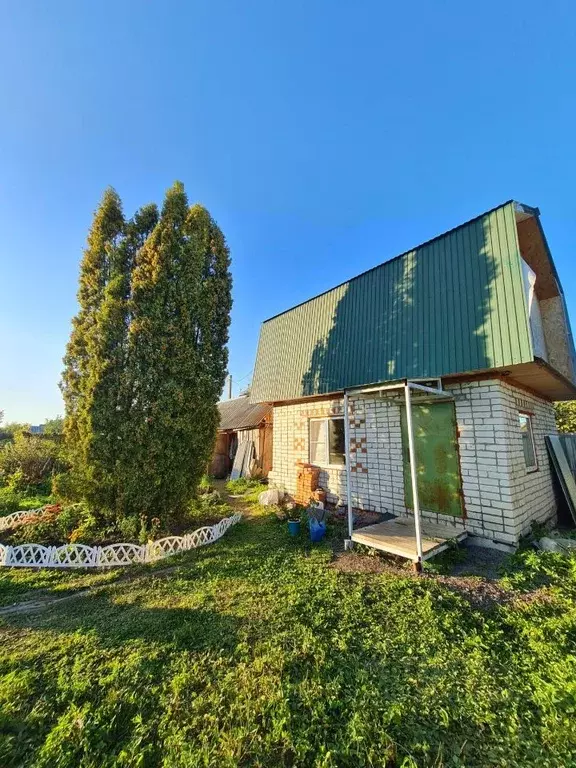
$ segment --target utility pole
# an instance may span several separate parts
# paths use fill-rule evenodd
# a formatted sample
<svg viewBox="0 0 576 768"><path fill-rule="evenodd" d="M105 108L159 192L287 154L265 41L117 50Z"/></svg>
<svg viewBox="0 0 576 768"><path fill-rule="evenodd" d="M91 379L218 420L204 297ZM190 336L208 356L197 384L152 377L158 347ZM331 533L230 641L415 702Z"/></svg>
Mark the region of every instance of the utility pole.
<svg viewBox="0 0 576 768"><path fill-rule="evenodd" d="M228 379L228 399L232 399L232 376L233 375L229 374Z"/></svg>

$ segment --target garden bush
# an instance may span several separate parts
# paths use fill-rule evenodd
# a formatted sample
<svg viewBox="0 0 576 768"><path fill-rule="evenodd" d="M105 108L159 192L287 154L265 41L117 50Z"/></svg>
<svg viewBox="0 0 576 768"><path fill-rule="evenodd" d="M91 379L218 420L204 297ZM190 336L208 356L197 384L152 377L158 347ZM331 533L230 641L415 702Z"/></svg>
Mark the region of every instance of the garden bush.
<svg viewBox="0 0 576 768"><path fill-rule="evenodd" d="M44 545L57 545L69 542L84 543L91 544L104 539L107 532L99 527L95 518L85 504L78 503L60 508L48 508L40 517L34 516L28 520L24 518L17 526L6 533L2 539L7 543L13 545L32 542Z"/></svg>
<svg viewBox="0 0 576 768"><path fill-rule="evenodd" d="M4 516L20 510L20 495L11 488L5 487L0 489L0 516Z"/></svg>
<svg viewBox="0 0 576 768"><path fill-rule="evenodd" d="M4 516L17 511L30 510L44 506L53 502L52 495L41 493L42 489L33 489L26 493L17 492L8 487L0 488L0 516Z"/></svg>
<svg viewBox="0 0 576 768"><path fill-rule="evenodd" d="M12 441L5 444L0 451L0 483L7 485L14 491L23 491L31 487L36 487L50 481L52 475L60 465L59 455L60 451L57 441L43 438L39 436L30 436L23 433L17 433Z"/></svg>
<svg viewBox="0 0 576 768"><path fill-rule="evenodd" d="M187 518L182 522L188 527L209 524L216 520L221 519L231 514L231 509L228 503L225 502L218 491L214 490L208 493L200 494L189 503Z"/></svg>
<svg viewBox="0 0 576 768"><path fill-rule="evenodd" d="M70 502L79 501L82 499L82 480L74 474L72 470L65 471L53 475L51 485L52 494L59 499Z"/></svg>

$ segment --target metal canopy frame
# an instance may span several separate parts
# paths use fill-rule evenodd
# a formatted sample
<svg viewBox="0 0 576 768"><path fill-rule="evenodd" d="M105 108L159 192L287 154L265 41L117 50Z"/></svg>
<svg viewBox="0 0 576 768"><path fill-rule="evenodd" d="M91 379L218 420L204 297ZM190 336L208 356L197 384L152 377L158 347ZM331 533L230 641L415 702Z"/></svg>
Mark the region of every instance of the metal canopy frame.
<svg viewBox="0 0 576 768"><path fill-rule="evenodd" d="M417 555L416 570L421 572L423 559L421 521L420 507L417 483L416 454L412 414L413 390L416 394L423 393L425 400L448 399L454 399L452 394L443 390L423 385L415 381L405 379L394 383L385 384L362 388L353 388L344 390L345 461L347 486L347 506L348 528L350 544L352 543L353 525L351 475L350 452L350 429L349 396L357 397L364 395L372 395L395 391L401 394L403 389L403 397L406 409L406 416L411 480L414 511L415 535ZM421 397L417 402L423 402Z"/></svg>

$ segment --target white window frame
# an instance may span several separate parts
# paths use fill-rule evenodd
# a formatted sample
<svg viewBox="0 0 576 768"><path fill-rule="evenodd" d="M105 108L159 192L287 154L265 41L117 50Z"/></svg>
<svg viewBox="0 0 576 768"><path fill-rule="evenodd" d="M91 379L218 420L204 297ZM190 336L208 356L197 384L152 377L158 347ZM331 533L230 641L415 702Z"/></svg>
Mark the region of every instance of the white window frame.
<svg viewBox="0 0 576 768"><path fill-rule="evenodd" d="M340 421L344 422L344 416L326 416L324 417L313 417L308 419L308 459L310 464L329 469L335 469L344 471L346 467L346 450L342 455L344 459L343 464L331 464L329 460L330 455L329 450L329 442L328 421ZM311 422L324 422L324 427L323 431L324 435L325 454L323 461L312 461L311 449L312 442L310 438L311 428Z"/></svg>
<svg viewBox="0 0 576 768"><path fill-rule="evenodd" d="M518 410L519 428L522 417L527 420L528 432L531 441L534 458L534 465L530 465L526 464L526 458L523 445L522 446L522 450L527 474L538 471L538 463L535 440L534 438L533 419L533 414L526 411ZM520 429L520 435L523 442L522 432Z"/></svg>

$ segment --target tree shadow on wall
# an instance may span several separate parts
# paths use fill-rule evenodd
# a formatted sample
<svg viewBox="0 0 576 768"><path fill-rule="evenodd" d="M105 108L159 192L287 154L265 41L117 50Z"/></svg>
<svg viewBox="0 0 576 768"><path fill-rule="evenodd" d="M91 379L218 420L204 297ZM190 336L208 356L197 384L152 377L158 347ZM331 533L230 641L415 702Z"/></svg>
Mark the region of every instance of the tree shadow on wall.
<svg viewBox="0 0 576 768"><path fill-rule="evenodd" d="M349 387L407 378L434 378L451 373L491 368L494 360L490 314L491 288L497 276L498 267L492 253L489 220L485 217L473 222L398 258L385 263L349 282L336 305L330 328L326 336L315 343L301 382L302 394L306 396L334 392Z"/></svg>
<svg viewBox="0 0 576 768"><path fill-rule="evenodd" d="M491 368L494 363L494 342L491 311L492 293L498 270L491 243L490 217L483 217L349 282L337 303L329 333L313 347L308 368L302 379L303 395L323 394L351 387L404 379L437 378L447 374ZM456 432L454 426L454 445L446 443L448 431L440 442L416 424L419 485L422 507L428 511L456 515L458 508L465 515L462 499ZM440 459L444 470L431 475L425 471L431 455L437 465ZM405 477L406 503L411 494L409 479ZM403 445L404 468L409 462L405 439Z"/></svg>

